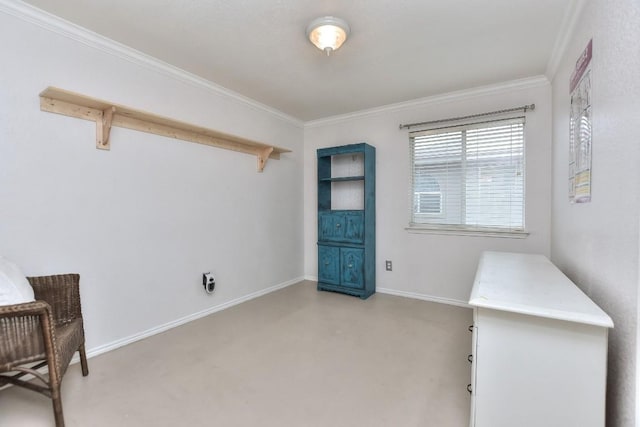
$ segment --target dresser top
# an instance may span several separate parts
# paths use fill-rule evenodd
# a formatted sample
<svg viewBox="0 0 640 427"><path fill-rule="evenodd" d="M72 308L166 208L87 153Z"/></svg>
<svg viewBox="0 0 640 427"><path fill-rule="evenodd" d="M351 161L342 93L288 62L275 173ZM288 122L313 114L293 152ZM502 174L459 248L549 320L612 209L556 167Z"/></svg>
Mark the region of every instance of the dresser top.
<svg viewBox="0 0 640 427"><path fill-rule="evenodd" d="M500 252L484 252L481 256L469 302L471 306L512 312L612 328L613 324L612 319L554 265L544 255Z"/></svg>

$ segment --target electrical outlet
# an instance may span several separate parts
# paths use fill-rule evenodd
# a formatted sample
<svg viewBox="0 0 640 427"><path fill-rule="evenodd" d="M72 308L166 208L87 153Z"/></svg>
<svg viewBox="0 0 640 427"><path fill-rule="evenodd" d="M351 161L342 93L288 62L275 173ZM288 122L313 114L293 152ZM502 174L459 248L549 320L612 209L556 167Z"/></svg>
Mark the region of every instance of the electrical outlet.
<svg viewBox="0 0 640 427"><path fill-rule="evenodd" d="M385 263L386 271L392 271L392 261L390 260L386 260Z"/></svg>
<svg viewBox="0 0 640 427"><path fill-rule="evenodd" d="M205 289L206 292L210 294L214 292L215 286L215 279L213 275L209 272L207 273L203 273L203 285Z"/></svg>

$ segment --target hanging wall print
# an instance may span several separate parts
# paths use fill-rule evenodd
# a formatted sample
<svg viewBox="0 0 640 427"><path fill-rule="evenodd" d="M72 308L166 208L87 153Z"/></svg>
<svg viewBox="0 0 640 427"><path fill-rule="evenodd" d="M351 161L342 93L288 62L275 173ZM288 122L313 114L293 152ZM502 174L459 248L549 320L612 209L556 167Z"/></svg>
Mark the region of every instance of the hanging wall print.
<svg viewBox="0 0 640 427"><path fill-rule="evenodd" d="M591 39L576 63L575 69L570 79L570 98L571 102L570 119L569 183L569 198L572 203L585 203L591 201L591 175L592 141L592 124L591 87L592 77L591 70L592 48L592 41Z"/></svg>

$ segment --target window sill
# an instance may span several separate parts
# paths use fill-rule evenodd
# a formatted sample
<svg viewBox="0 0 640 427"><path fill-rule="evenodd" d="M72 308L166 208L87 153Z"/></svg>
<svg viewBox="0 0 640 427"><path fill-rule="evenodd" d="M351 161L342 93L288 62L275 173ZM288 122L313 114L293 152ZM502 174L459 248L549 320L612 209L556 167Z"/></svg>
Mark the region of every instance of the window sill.
<svg viewBox="0 0 640 427"><path fill-rule="evenodd" d="M416 225L411 225L405 228L407 232L415 234L427 234L450 235L464 236L483 237L503 238L522 239L527 238L530 234L525 231L508 231L485 229L487 230L482 230L464 229L452 227L439 227Z"/></svg>

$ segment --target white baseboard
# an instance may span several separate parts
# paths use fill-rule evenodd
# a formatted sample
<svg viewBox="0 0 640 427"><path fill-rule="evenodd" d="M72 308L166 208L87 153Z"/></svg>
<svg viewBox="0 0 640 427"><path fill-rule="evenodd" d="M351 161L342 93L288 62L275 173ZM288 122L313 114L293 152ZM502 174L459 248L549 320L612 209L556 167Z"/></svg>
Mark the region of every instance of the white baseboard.
<svg viewBox="0 0 640 427"><path fill-rule="evenodd" d="M118 348L152 336L206 316L259 297L298 283L303 280L308 280L317 281L317 277L305 276L296 278L244 296L229 301L183 317L136 334L93 348L87 350L87 357L90 358L114 350ZM386 294L452 305L468 308L470 307L466 302L458 300L385 288L377 288L377 292ZM79 361L77 354L72 361L73 364Z"/></svg>
<svg viewBox="0 0 640 427"><path fill-rule="evenodd" d="M421 300L445 304L468 308L472 307L465 301L455 299L440 297L412 292L396 290L395 289L381 288L377 287L375 292L408 298ZM318 276L305 275L304 280L314 281L318 282Z"/></svg>
<svg viewBox="0 0 640 427"><path fill-rule="evenodd" d="M147 330L91 349L87 349L87 357L88 359L124 346L160 333L217 312L287 287L304 280L302 276L290 280L227 302L203 310ZM71 359L70 364L75 364L80 362L79 354L75 352L74 357ZM48 371L47 366L37 370L45 375ZM22 379L29 380L34 378L32 375L25 375ZM0 389L1 390L12 386L12 384L7 384Z"/></svg>
<svg viewBox="0 0 640 427"><path fill-rule="evenodd" d="M299 277L232 300L183 317L147 330L91 349L87 349L87 359L113 350L118 348L155 335L184 324L223 310L242 303L259 297L298 283L303 280L303 277ZM79 355L76 354L70 363L75 363L79 362Z"/></svg>
<svg viewBox="0 0 640 427"><path fill-rule="evenodd" d="M385 294L409 298L433 302L467 308L472 308L467 302L455 299L440 297L412 292L398 290L385 288L376 288L376 292L383 294Z"/></svg>
<svg viewBox="0 0 640 427"><path fill-rule="evenodd" d="M225 309L259 297L295 284L303 280L317 281L317 277L311 276L306 276L293 279L230 301L206 309L147 330L104 345L87 350L87 358L91 358L168 330ZM457 306L467 308L472 308L468 303L459 300L416 293L385 288L377 288L375 292L391 295L427 301ZM76 352L70 363L74 364L79 362L79 356ZM41 372L46 372L46 366ZM1 389L11 385L7 385Z"/></svg>

